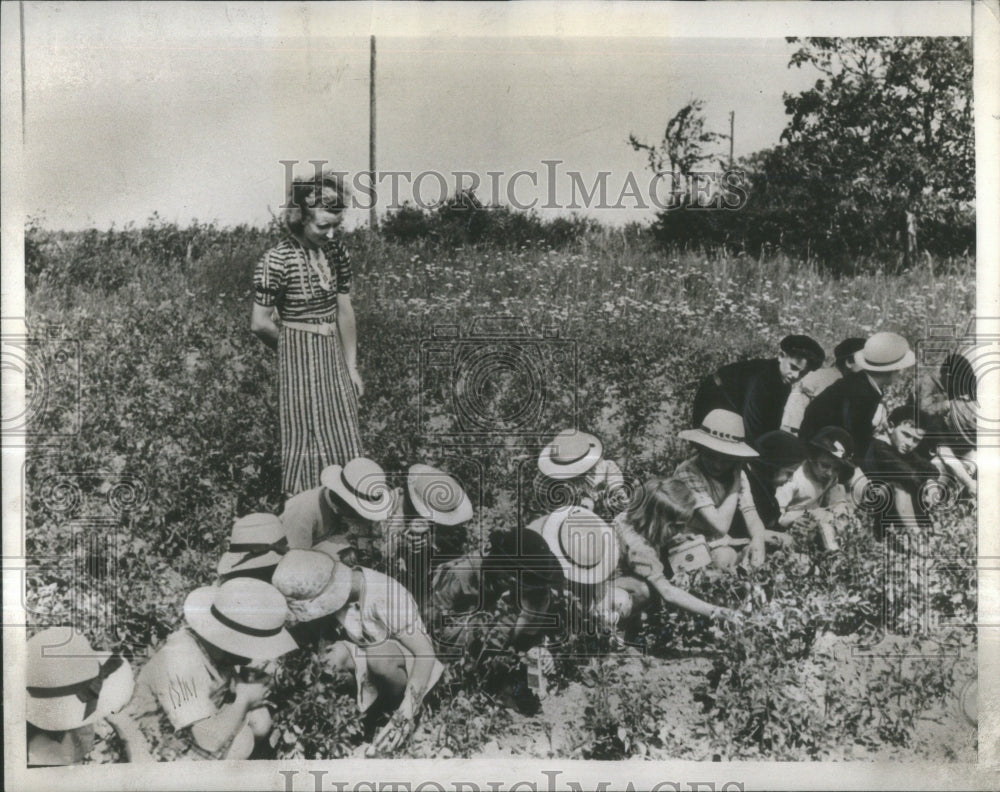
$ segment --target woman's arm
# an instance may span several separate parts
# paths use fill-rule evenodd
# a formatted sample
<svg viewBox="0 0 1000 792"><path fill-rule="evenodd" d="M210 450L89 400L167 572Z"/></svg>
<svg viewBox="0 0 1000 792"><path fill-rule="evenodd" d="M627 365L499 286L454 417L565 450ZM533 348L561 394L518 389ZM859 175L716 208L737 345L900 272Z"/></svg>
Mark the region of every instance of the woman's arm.
<svg viewBox="0 0 1000 792"><path fill-rule="evenodd" d="M349 375L359 398L364 395L364 386L357 369L357 337L355 313L354 312L349 293L342 293L337 295L338 312L337 317L338 329Z"/></svg>
<svg viewBox="0 0 1000 792"><path fill-rule="evenodd" d="M279 334L279 329L274 320L274 308L254 303L251 320L251 331L263 342L273 350L277 350Z"/></svg>

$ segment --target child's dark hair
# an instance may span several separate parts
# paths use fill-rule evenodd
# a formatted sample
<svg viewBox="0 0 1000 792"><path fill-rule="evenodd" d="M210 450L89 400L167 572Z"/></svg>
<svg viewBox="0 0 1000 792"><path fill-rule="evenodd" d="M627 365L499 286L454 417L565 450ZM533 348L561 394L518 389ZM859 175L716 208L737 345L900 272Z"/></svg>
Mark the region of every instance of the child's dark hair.
<svg viewBox="0 0 1000 792"><path fill-rule="evenodd" d="M888 421L891 426L896 426L908 422L921 429L928 429L933 423L932 417L924 411L916 409L911 403L894 408L888 415Z"/></svg>

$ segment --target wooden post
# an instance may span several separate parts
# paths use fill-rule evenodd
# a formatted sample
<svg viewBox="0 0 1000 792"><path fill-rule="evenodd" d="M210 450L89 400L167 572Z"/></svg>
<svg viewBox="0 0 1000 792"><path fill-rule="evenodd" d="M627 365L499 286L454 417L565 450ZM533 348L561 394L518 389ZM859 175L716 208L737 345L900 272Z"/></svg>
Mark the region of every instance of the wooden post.
<svg viewBox="0 0 1000 792"><path fill-rule="evenodd" d="M734 158L734 119L735 111L731 111L730 114L729 157L729 168L732 170Z"/></svg>
<svg viewBox="0 0 1000 792"><path fill-rule="evenodd" d="M369 222L369 229L374 233L376 226L376 191L375 187L376 179L376 111L375 84L376 56L376 45L375 38L373 34L370 38L370 94L369 169L372 181L372 192Z"/></svg>

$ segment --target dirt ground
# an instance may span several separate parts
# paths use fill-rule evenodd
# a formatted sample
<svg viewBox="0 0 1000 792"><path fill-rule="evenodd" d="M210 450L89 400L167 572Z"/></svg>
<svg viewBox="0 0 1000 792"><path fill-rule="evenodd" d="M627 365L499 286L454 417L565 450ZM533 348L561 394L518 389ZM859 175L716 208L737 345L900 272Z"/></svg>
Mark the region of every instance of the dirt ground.
<svg viewBox="0 0 1000 792"><path fill-rule="evenodd" d="M735 758L720 755L714 751L704 728L701 704L695 700L693 692L709 670L711 661L703 657L673 659L645 658L632 653L618 656L617 672L625 684L641 679L655 690L654 698L663 714L663 721L654 729L667 745L684 746L680 753L644 746L638 752L651 760L681 759L703 761L727 761ZM542 712L531 718L511 711L512 727L501 736L484 744L481 755L485 757L527 756L535 758L578 758L581 747L587 744L588 736L583 728L585 710L593 691L581 682L574 682L563 689L550 692L542 702ZM859 745L844 745L840 754L825 757L830 760L871 761L932 759L937 761L975 763L977 754L977 730L963 715L959 701L961 689L919 718L911 744L906 747L887 747L876 752ZM859 664L851 658L848 643L835 647L838 660L849 666ZM819 680L813 693L821 700L823 682ZM611 693L612 707L617 702Z"/></svg>

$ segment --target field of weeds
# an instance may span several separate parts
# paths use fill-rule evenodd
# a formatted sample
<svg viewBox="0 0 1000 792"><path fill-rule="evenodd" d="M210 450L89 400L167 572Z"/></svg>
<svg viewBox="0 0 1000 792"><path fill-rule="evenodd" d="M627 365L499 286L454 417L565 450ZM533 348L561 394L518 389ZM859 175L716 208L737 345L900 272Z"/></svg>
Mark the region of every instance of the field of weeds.
<svg viewBox="0 0 1000 792"><path fill-rule="evenodd" d="M696 379L724 362L771 353L784 333L808 332L829 348L846 336L894 329L915 343L935 327L966 327L975 305L975 267L971 259L927 260L918 268L891 277L877 271L842 280L779 254L765 260L656 246L641 229L589 229L557 243L448 247L427 240L404 244L356 231L345 238L353 259L360 369L368 390L361 406L365 451L397 479L416 460L444 466L462 481L477 508L474 534L516 526L534 507L525 494L539 446L573 422L598 435L632 481L669 473L687 452L675 435L686 426ZM141 654L178 626L186 592L209 582L235 516L256 510L279 510L280 485L275 357L249 332L251 269L276 236L273 230L168 225L154 218L147 227L68 234L29 227L26 248L28 351L36 363L29 385L32 439L27 465L26 537L30 620L39 625L77 619L97 645ZM742 609L746 621L736 632L718 632L686 613L655 611L646 618L639 646L615 649L588 643L589 658L565 658L540 715L526 719L478 688L461 664L448 670L404 754L436 757L520 754L582 758L789 759L923 757L952 762L975 755L975 729L963 720L954 703L975 672L976 513L967 503L941 513L901 568L888 569L866 514L845 524L845 550L832 559L805 543L799 557L773 555L760 571L722 578L697 575L683 584L714 602ZM365 737L351 697L313 658L288 657L272 696L279 757L332 758L356 753ZM539 381L502 368L477 397L483 414L497 416L496 430L471 429L449 394L452 372L427 367L424 350L475 340L483 332L527 340ZM531 424L512 434L504 424L530 386L539 399ZM444 442L465 435L463 446Z"/></svg>

